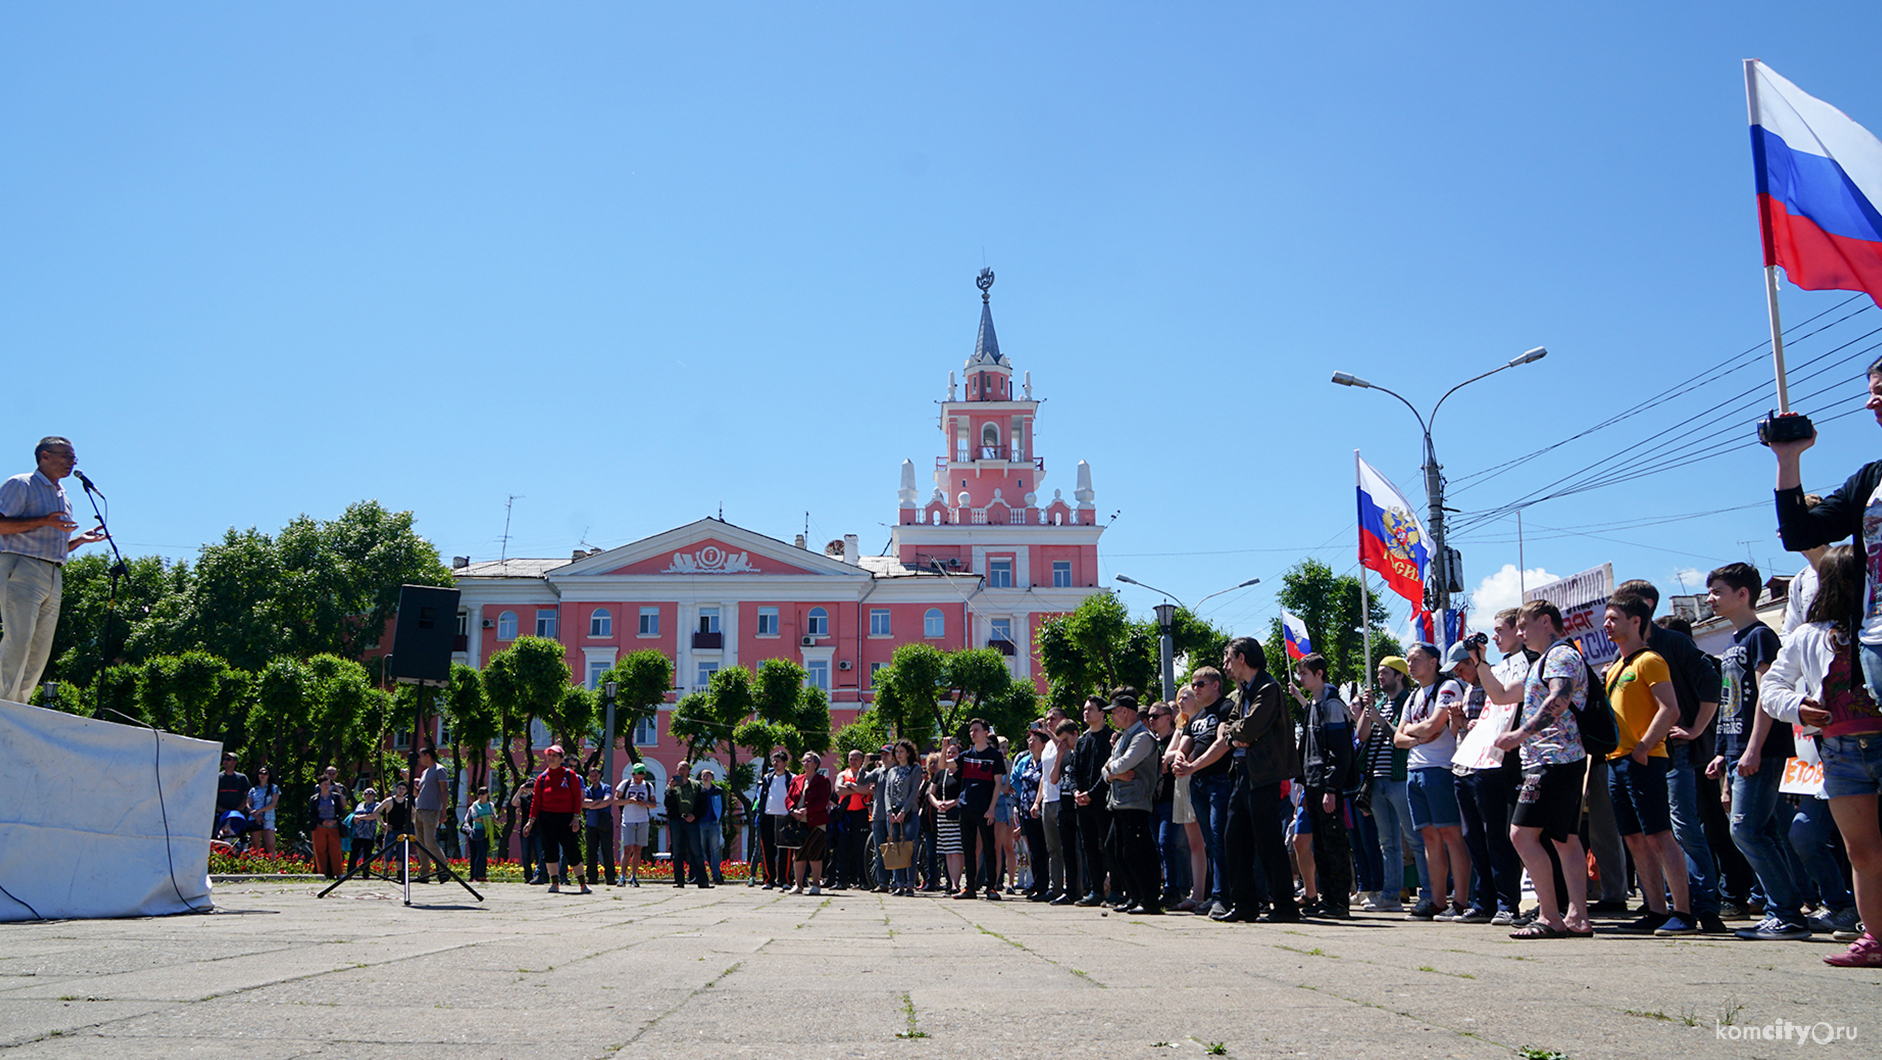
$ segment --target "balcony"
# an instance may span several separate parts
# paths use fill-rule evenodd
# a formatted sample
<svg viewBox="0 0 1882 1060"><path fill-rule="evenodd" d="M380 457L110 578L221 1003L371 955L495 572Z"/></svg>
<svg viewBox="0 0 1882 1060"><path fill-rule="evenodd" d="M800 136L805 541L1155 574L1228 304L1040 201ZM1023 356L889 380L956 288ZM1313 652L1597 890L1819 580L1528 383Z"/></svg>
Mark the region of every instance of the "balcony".
<svg viewBox="0 0 1882 1060"><path fill-rule="evenodd" d="M467 634L454 634L452 652L467 653L469 644L469 638Z"/></svg>
<svg viewBox="0 0 1882 1060"><path fill-rule="evenodd" d="M996 650L1002 654L1010 657L1016 655L1016 645L1010 639L995 637L989 640L987 646Z"/></svg>
<svg viewBox="0 0 1882 1060"><path fill-rule="evenodd" d="M723 632L701 632L693 632L691 645L694 650L723 650Z"/></svg>
<svg viewBox="0 0 1882 1060"><path fill-rule="evenodd" d="M1026 463L1023 457L1015 461L1007 446L984 446L965 452L957 451L956 463L999 462L1008 463ZM944 457L937 457L936 462L936 470L946 470L951 462ZM1031 462L1036 471L1045 472L1044 459L1035 457Z"/></svg>

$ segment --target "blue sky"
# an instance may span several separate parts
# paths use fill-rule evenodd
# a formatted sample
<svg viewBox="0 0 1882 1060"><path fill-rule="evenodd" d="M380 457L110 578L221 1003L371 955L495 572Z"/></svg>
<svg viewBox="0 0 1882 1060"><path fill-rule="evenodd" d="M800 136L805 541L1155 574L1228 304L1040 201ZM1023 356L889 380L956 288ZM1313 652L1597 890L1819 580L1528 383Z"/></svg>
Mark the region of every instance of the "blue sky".
<svg viewBox="0 0 1882 1060"><path fill-rule="evenodd" d="M1740 60L1753 55L1873 129L1882 129L1881 9L1872 4L1769 5L1144 5L940 5L474 5L10 5L1 11L0 323L15 389L1 445L22 471L41 433L73 436L128 552L186 556L230 526L275 529L301 511L329 518L360 497L411 510L443 553L495 558L512 493L511 556L621 544L709 514L786 539L809 523L814 543L857 532L871 551L885 546L903 457L926 469L941 448L932 405L971 349L978 312L973 273L990 264L1001 346L1044 398L1037 449L1067 496L1079 458L1094 466L1107 579L1122 571L1192 601L1252 576L1272 582L1303 554L1351 567L1354 448L1422 503L1416 424L1390 397L1329 385L1335 368L1393 387L1426 410L1448 386L1540 344L1551 356L1462 390L1437 419L1437 447L1467 518L1613 453L1644 439L1768 378L1767 360L1467 490L1460 479L1569 436L1759 343L1766 334ZM1746 556L1790 570L1772 531L1769 454L1754 447L1527 510L1525 565L1561 576L1605 562L1679 592L1678 574ZM1874 453L1877 427L1858 415L1830 423L1805 468L1811 486L1832 486ZM1518 559L1508 518L1457 539L1472 587ZM1267 586L1214 598L1204 612L1226 626L1263 630L1275 607ZM1801 359L1882 325L1874 307L1795 348ZM1853 408L1867 339L1822 379ZM1825 312L1848 296L1785 288L1787 323Z"/></svg>

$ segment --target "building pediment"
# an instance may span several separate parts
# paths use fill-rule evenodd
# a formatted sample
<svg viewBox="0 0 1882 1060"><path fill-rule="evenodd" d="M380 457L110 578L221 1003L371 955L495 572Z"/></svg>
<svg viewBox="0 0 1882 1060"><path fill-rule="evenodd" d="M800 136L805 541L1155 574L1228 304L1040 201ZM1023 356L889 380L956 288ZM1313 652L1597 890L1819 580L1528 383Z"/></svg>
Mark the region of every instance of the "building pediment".
<svg viewBox="0 0 1882 1060"><path fill-rule="evenodd" d="M706 519L576 561L554 571L554 578L624 576L643 577L797 576L810 575L868 577L868 573L858 567L716 519Z"/></svg>

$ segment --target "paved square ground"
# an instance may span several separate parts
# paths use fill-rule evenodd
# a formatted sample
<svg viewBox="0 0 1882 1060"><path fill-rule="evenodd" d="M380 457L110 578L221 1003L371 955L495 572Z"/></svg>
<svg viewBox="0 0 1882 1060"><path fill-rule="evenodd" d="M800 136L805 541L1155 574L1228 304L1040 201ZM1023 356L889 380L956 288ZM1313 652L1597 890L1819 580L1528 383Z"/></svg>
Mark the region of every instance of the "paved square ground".
<svg viewBox="0 0 1882 1060"><path fill-rule="evenodd" d="M1203 1057L1216 1042L1229 1057L1516 1057L1526 1049L1583 1058L1882 1056L1882 971L1830 969L1819 960L1838 945L1605 937L1589 941L1512 942L1501 929L1360 915L1352 924L1220 925L1187 914L1139 918L1009 900L1000 904L847 892L800 898L747 887L600 889L592 896L551 895L526 885L491 884L481 905L454 886L417 886L409 909L387 883L352 883L323 900L310 883L219 884L213 916L0 925L0 1058L390 1058L819 1057ZM1853 1028L1860 1037L1838 1044L1719 1039L1784 1023L1816 1029Z"/></svg>

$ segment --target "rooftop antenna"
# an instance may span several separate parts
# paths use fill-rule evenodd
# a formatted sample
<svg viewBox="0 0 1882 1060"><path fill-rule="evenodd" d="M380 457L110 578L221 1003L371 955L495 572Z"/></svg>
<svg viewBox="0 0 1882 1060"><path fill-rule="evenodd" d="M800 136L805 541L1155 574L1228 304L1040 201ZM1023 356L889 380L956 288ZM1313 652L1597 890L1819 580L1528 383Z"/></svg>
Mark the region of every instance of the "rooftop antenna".
<svg viewBox="0 0 1882 1060"><path fill-rule="evenodd" d="M723 522L723 502L721 501L718 507L718 521Z"/></svg>
<svg viewBox="0 0 1882 1060"><path fill-rule="evenodd" d="M506 502L506 519L500 555L500 563L507 561L507 545L510 535L511 513L515 499L521 499L522 495L508 495Z"/></svg>

